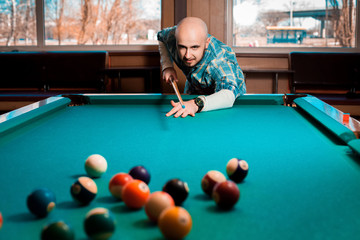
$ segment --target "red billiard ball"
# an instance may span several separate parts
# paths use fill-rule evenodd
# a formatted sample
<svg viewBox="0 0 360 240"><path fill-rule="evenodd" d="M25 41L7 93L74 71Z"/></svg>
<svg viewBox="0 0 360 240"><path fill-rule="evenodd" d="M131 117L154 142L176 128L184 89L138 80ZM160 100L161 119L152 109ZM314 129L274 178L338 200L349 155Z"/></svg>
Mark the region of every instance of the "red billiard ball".
<svg viewBox="0 0 360 240"><path fill-rule="evenodd" d="M140 180L136 179L131 181L126 184L125 185L122 192L122 199L126 205L130 208L134 209L138 209L144 206L150 194L150 190L147 184Z"/></svg>
<svg viewBox="0 0 360 240"><path fill-rule="evenodd" d="M107 163L106 159L102 156L98 154L93 154L88 157L85 162L85 169L87 173L90 177L94 177L96 178L101 176L106 172L108 164Z"/></svg>
<svg viewBox="0 0 360 240"><path fill-rule="evenodd" d="M92 209L88 212L85 218L84 223L84 229L87 235L90 239L94 239L103 240L111 238L115 230L116 224L115 218L111 212L107 209L105 208L100 207Z"/></svg>
<svg viewBox="0 0 360 240"><path fill-rule="evenodd" d="M230 209L236 204L239 199L240 195L240 192L238 187L233 181L229 180L226 180L228 181L217 183L215 186L213 190L212 196L218 207L225 209Z"/></svg>
<svg viewBox="0 0 360 240"><path fill-rule="evenodd" d="M46 188L41 188L34 190L27 198L27 206L31 213L39 217L45 217L55 208L56 202L55 194L53 192Z"/></svg>
<svg viewBox="0 0 360 240"><path fill-rule="evenodd" d="M248 173L248 169L249 169L248 163L244 160L239 159L237 158L233 158L229 160L226 166L226 170L227 174L231 180L237 183L239 183L244 180Z"/></svg>
<svg viewBox="0 0 360 240"><path fill-rule="evenodd" d="M122 194L122 191L125 184L133 180L133 179L129 174L125 173L118 173L114 175L109 182L109 190L112 195L116 198L120 200L123 198L121 198Z"/></svg>
<svg viewBox="0 0 360 240"><path fill-rule="evenodd" d="M87 205L88 204L96 197L97 193L97 186L96 184L91 178L87 177L79 177L77 181L72 185L70 191L73 198L75 200L79 203L83 205Z"/></svg>
<svg viewBox="0 0 360 240"><path fill-rule="evenodd" d="M206 173L202 179L201 184L202 189L207 195L211 196L212 192L214 187L217 183L226 181L226 177L220 172L216 170L211 170Z"/></svg>
<svg viewBox="0 0 360 240"><path fill-rule="evenodd" d="M154 222L157 222L159 217L163 210L167 209L166 208L175 206L175 204L173 198L167 193L162 191L158 191L151 194L150 195L145 205L145 211L149 219Z"/></svg>
<svg viewBox="0 0 360 240"><path fill-rule="evenodd" d="M175 203L175 205L179 206L180 205L185 201L188 196L189 192L189 188L187 183L179 179L175 178L170 180L164 185L162 190L165 192L167 192L173 199Z"/></svg>
<svg viewBox="0 0 360 240"><path fill-rule="evenodd" d="M41 236L41 240L52 240L56 239L67 240L73 240L75 239L75 235L74 231L72 227L66 223L62 221L58 221L49 224L42 229Z"/></svg>
<svg viewBox="0 0 360 240"><path fill-rule="evenodd" d="M160 215L158 223L159 228L162 233L166 239L182 239L186 236L188 235L191 230L192 226L192 220L191 216L186 209L176 206L174 207L170 207L164 210Z"/></svg>
<svg viewBox="0 0 360 240"><path fill-rule="evenodd" d="M129 175L130 175L135 179L141 180L147 184L149 184L150 180L151 177L149 172L145 167L141 166L135 166L129 171Z"/></svg>
<svg viewBox="0 0 360 240"><path fill-rule="evenodd" d="M2 228L3 222L3 217L0 211L0 230Z"/></svg>

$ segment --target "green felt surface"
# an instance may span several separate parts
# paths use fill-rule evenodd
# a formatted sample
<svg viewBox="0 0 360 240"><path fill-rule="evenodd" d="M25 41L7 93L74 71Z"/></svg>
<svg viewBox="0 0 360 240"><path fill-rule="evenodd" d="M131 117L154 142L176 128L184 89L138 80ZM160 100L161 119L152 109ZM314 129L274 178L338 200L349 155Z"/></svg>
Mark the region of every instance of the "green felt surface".
<svg viewBox="0 0 360 240"><path fill-rule="evenodd" d="M148 221L143 209L136 211L129 210L124 204L113 199L108 190L108 181L116 172L126 172L136 165L143 165L153 174L149 185L151 192L160 190L167 180L177 177L189 183L190 195L183 205L193 217L193 229L186 239L357 239L360 233L360 176L359 161L351 152L349 147L336 139L315 121L293 108L277 104L251 104L251 99L245 104L237 104L231 109L197 114L195 118L175 119L164 115L170 108L167 98L157 97L157 103L146 104L151 101L135 104L128 100L115 104L93 104L59 109L0 137L0 210L4 217L3 227L0 231L0 239L39 239L41 228L49 222L60 219L70 223L75 230L76 239L87 239L83 229L83 221L87 212L94 207L105 207L114 213L118 224L113 239L163 239L157 227ZM232 211L218 211L214 202L203 194L200 184L203 175L210 170L219 170L225 174L226 162L234 157L244 158L249 164L249 174L243 183L238 184L241 194L240 200ZM108 161L108 170L101 178L95 179L99 190L98 196L89 206L79 207L71 198L70 187L77 177L85 175L84 164L86 157L94 153L102 154ZM57 199L56 209L45 219L37 219L30 214L26 207L26 197L34 188L47 187L55 192Z"/></svg>

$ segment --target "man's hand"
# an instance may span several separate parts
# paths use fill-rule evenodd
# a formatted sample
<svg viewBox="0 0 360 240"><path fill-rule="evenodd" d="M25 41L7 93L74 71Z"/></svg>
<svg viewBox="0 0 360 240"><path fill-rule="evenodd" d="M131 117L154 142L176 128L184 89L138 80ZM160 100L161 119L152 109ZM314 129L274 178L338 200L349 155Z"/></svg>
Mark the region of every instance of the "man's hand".
<svg viewBox="0 0 360 240"><path fill-rule="evenodd" d="M170 67L163 70L163 79L166 83L171 84L171 79L176 80L174 81L178 82L177 74L174 68L172 67Z"/></svg>
<svg viewBox="0 0 360 240"><path fill-rule="evenodd" d="M173 109L166 114L167 117L174 115L176 118L180 116L184 118L185 117L189 115L193 117L194 117L198 109L198 106L196 105L194 100L191 100L184 102L185 108L184 110L179 102L175 103L174 101L171 101L171 105L173 106Z"/></svg>

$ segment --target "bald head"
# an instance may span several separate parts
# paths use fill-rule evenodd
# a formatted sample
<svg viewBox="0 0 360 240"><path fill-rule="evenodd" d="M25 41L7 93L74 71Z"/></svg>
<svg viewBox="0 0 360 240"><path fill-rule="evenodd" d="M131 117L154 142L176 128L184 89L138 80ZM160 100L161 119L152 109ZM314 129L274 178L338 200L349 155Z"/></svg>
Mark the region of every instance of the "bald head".
<svg viewBox="0 0 360 240"><path fill-rule="evenodd" d="M188 17L183 19L178 23L175 35L176 37L177 38L186 35L193 35L204 40L204 41L207 39L208 31L206 23L201 19L200 18L192 17Z"/></svg>
<svg viewBox="0 0 360 240"><path fill-rule="evenodd" d="M207 27L204 21L198 18L193 17L189 17L183 19L177 26L175 34L178 53L182 60L185 65L189 67L194 67L202 59L207 48L210 42L210 38L208 36Z"/></svg>

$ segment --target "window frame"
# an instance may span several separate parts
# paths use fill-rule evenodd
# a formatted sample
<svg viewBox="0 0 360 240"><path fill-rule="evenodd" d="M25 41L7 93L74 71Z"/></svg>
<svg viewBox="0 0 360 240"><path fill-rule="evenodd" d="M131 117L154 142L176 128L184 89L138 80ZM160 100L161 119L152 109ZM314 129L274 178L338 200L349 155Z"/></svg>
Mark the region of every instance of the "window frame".
<svg viewBox="0 0 360 240"><path fill-rule="evenodd" d="M233 46L232 38L233 30L233 0L226 0L226 12L225 16L226 26L226 44L232 48L236 53L253 53L260 54L258 53L273 54L284 54L289 53L294 51L305 52L311 51L316 52L360 52L360 12L358 8L359 6L360 0L356 0L357 4L356 15L355 43L355 47L351 48L339 48L323 47L319 48L315 47L298 47L294 48L280 47L245 47Z"/></svg>
<svg viewBox="0 0 360 240"><path fill-rule="evenodd" d="M111 51L153 51L158 50L158 44L135 45L137 44L123 45L45 45L45 27L44 0L35 0L36 14L36 24L37 44L32 46L19 45L15 46L0 46L0 51L6 52L17 51L94 51L98 50Z"/></svg>

